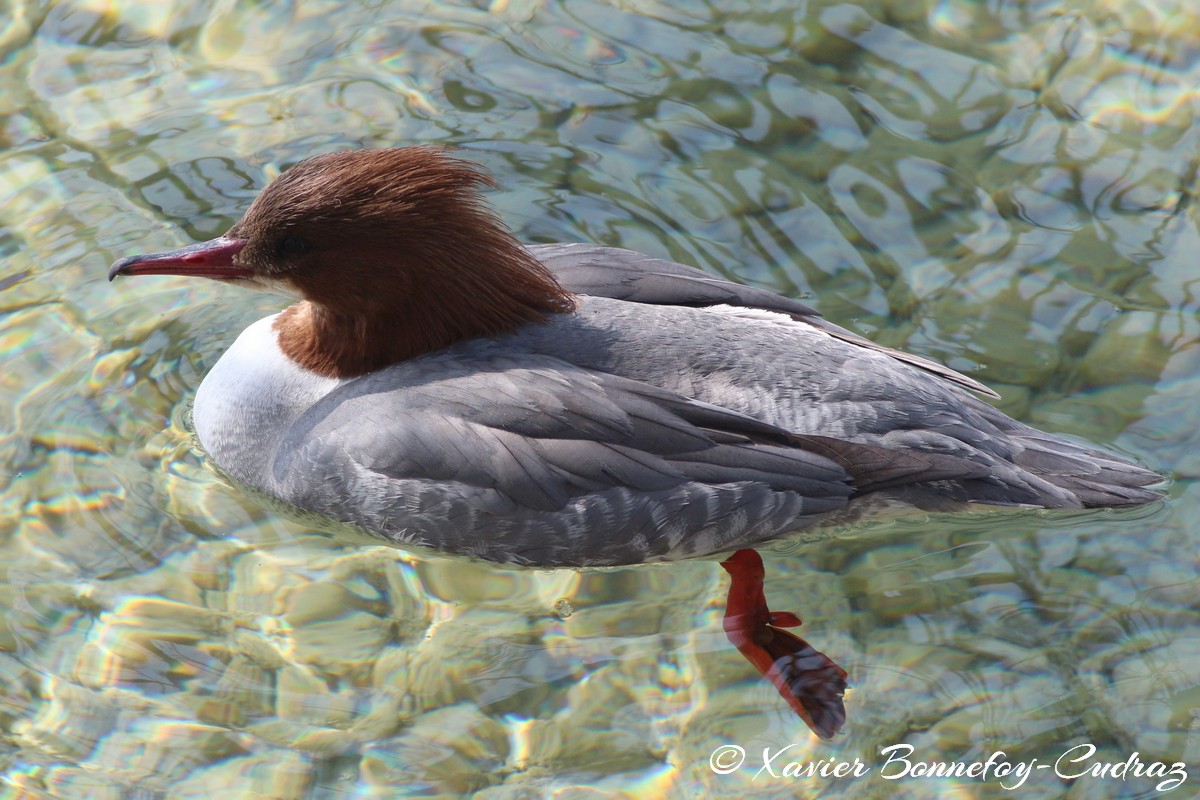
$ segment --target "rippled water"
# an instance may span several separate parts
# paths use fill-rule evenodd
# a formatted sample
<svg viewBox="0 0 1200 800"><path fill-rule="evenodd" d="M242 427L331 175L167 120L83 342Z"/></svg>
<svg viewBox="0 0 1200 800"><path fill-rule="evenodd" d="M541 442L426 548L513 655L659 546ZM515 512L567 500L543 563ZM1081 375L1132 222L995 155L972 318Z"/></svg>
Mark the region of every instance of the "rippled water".
<svg viewBox="0 0 1200 800"><path fill-rule="evenodd" d="M1199 148L1200 14L1188 0L1045 2L722 2L196 3L9 0L0 13L0 643L0 767L7 797L225 797L578 796L1119 797L1154 795L1160 779L1032 774L1016 793L991 779L885 778L883 747L909 742L913 760L976 761L1002 749L1010 761L1049 764L1076 745L1094 744L1096 762L1183 762L1189 776L1173 796L1192 796L1200 782L1200 558L1196 540L1200 462L1200 243L1194 199ZM496 174L499 212L527 241L592 240L663 255L812 301L830 318L878 340L942 360L997 387L1009 414L1134 456L1172 477L1169 502L1149 509L1071 514L1018 511L877 523L834 539L783 543L764 551L769 603L804 617L803 636L849 670L848 725L832 742L817 741L727 642L720 626L728 578L714 561L592 572L507 570L334 541L223 484L192 446L186 415L195 387L236 333L282 301L179 278L107 284L104 269L116 257L220 234L278 169L317 151L415 142L449 142ZM839 779L758 774L764 753L795 744L775 763L862 759L870 774ZM743 767L722 775L711 768L717 747L745 748Z"/></svg>

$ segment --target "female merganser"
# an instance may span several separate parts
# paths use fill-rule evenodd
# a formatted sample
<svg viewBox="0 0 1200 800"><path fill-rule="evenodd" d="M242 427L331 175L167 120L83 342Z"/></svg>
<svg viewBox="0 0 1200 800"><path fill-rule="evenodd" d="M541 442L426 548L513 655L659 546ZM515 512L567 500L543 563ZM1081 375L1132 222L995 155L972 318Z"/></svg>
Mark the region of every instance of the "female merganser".
<svg viewBox="0 0 1200 800"><path fill-rule="evenodd" d="M1070 508L1143 504L1160 497L1146 488L1160 476L1121 458L1078 445L1015 421L963 390L994 394L974 380L919 357L882 347L826 321L804 304L636 252L584 244L520 245L485 206L478 189L492 182L479 168L428 146L327 154L303 161L272 182L224 237L171 252L129 257L114 263L108 275L194 275L296 295L300 302L247 328L202 381L192 415L200 443L221 471L288 504L365 528L398 545L415 544L496 561L545 566L628 564L725 552L818 524L843 521L884 505L932 509L961 508L964 503Z"/></svg>

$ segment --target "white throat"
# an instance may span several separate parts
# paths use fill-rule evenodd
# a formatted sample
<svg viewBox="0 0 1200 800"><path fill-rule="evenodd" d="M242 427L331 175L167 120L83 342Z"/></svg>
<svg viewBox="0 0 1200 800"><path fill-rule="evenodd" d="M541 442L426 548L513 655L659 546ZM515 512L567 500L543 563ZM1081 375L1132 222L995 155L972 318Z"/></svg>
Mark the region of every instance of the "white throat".
<svg viewBox="0 0 1200 800"><path fill-rule="evenodd" d="M298 365L280 350L273 324L277 314L259 320L244 330L208 374L197 391L193 414L196 433L204 449L226 472L241 480L270 474L269 465L285 432L305 410L345 381L320 375Z"/></svg>

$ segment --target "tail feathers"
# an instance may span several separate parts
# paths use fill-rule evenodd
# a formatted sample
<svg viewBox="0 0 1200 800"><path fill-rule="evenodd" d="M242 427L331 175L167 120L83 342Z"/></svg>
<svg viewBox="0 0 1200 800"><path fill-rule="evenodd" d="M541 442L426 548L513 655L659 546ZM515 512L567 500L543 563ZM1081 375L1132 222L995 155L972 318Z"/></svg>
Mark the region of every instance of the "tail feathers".
<svg viewBox="0 0 1200 800"><path fill-rule="evenodd" d="M1031 434L1015 437L1015 442L1023 448L1014 459L1014 463L1021 468L1074 495L1084 508L1143 505L1161 499L1161 493L1142 487L1162 483L1163 477L1134 463L1106 453L1030 430Z"/></svg>
<svg viewBox="0 0 1200 800"><path fill-rule="evenodd" d="M849 441L816 435L795 435L791 439L802 448L827 457L844 467L850 477L856 495L909 487L947 499L961 502L1053 508L1079 508L1135 506L1161 500L1161 493L1143 487L1163 482L1159 475L1122 458L1067 441L1021 425L1019 429L1006 431L1007 442L999 455L961 445L955 453L917 449L910 441L903 447ZM943 440L928 436L926 446L935 447Z"/></svg>

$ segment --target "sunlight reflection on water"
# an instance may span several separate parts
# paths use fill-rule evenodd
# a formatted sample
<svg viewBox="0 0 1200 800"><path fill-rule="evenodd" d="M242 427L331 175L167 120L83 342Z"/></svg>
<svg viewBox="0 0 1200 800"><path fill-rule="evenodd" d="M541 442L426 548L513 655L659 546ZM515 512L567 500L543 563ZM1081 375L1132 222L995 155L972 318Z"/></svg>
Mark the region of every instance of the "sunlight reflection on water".
<svg viewBox="0 0 1200 800"><path fill-rule="evenodd" d="M601 2L203 4L81 1L12 4L0 34L0 469L2 748L7 795L72 797L146 793L182 798L220 792L291 797L428 794L515 797L580 787L608 796L794 796L796 784L710 770L713 749L734 742L751 753L796 742L796 759L872 757L885 745L910 741L930 758L981 758L994 749L1044 761L1084 740L1115 762L1131 753L1200 766L1194 662L1200 650L1195 539L1200 321L1195 264L1200 19L1186 2L983 3L948 0L926 3L609 4ZM814 302L833 321L968 371L998 388L1009 414L1135 455L1174 477L1169 504L1148 509L1067 515L1023 511L872 522L852 531L816 534L764 548L770 604L803 616L802 634L850 671L847 732L830 743L815 740L728 644L721 625L727 578L714 561L590 572L509 570L333 540L220 480L193 446L186 416L196 385L237 332L281 301L173 279L112 288L103 272L116 255L171 247L224 232L274 172L314 152L411 142L452 143L496 174L498 211L527 241L589 240L661 254ZM968 781L885 783L876 779L804 783L802 789L840 798L897 789L909 796L989 796L997 788ZM1122 798L1153 787L1133 780L1084 788ZM1033 796L1059 796L1065 785L1048 775L1029 780Z"/></svg>

